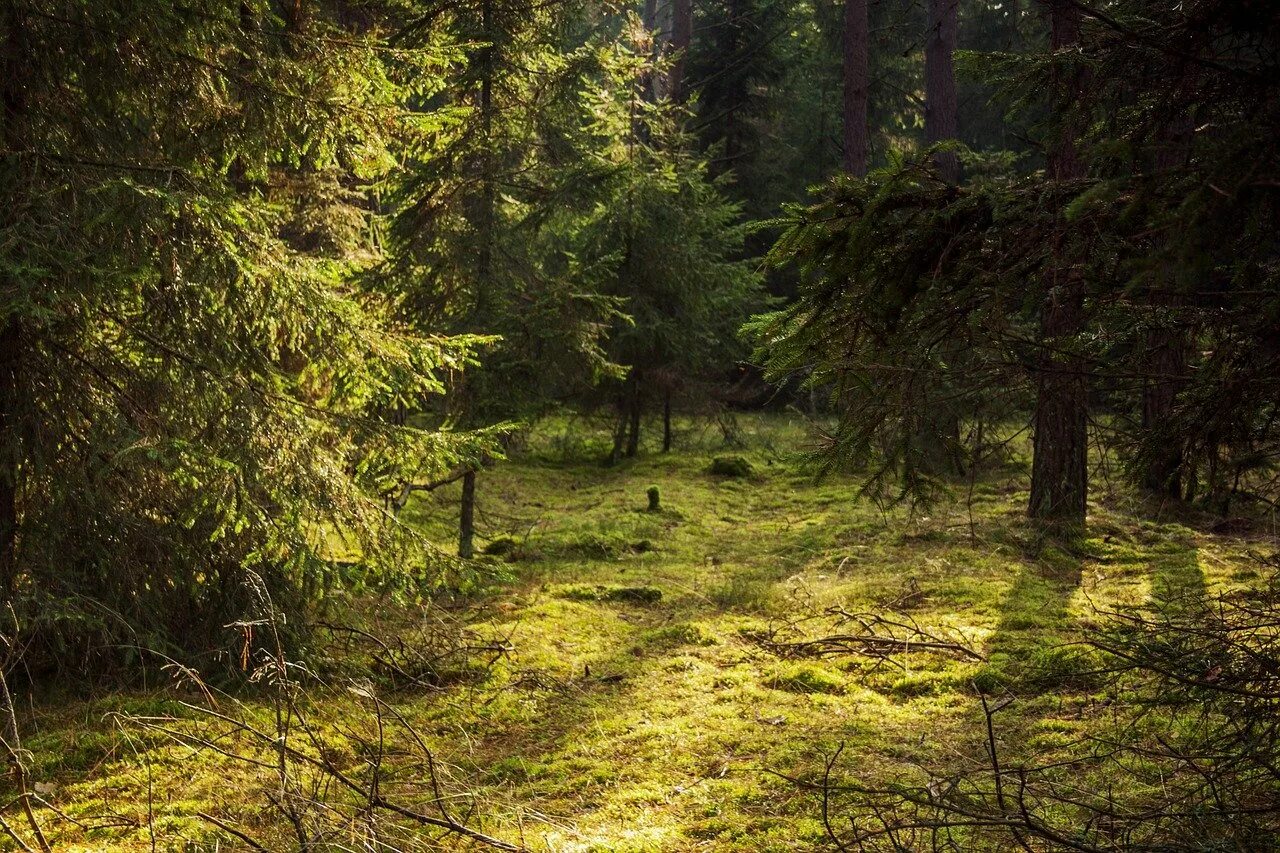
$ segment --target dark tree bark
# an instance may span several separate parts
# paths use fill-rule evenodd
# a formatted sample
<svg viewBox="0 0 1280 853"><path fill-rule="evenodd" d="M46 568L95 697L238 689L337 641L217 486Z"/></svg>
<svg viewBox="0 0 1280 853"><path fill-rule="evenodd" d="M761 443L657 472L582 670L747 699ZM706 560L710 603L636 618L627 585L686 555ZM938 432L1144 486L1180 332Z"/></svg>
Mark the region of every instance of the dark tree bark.
<svg viewBox="0 0 1280 853"><path fill-rule="evenodd" d="M1084 280L1065 247L1067 223L1060 221L1054 230L1052 266L1048 273L1048 293L1041 312L1040 337L1042 348L1036 371L1037 395L1034 417L1034 444L1029 514L1032 518L1066 526L1079 526L1084 524L1087 500L1087 395L1086 364L1068 351L1072 345L1070 339L1084 330ZM1057 52L1079 43L1081 12L1071 0L1046 0L1051 26L1051 49ZM1075 143L1075 133L1067 126L1048 155L1050 177L1056 181L1072 181L1085 174ZM1079 78L1069 72L1055 80L1056 96L1066 103L1078 98L1081 88Z"/></svg>
<svg viewBox="0 0 1280 853"><path fill-rule="evenodd" d="M671 66L669 80L670 98L674 101L681 101L685 100L684 81L685 69L687 65L687 55L692 41L692 0L672 0L673 4L672 38L671 48L675 55Z"/></svg>
<svg viewBox="0 0 1280 853"><path fill-rule="evenodd" d="M21 441L19 427L23 342L23 326L16 317L9 317L0 328L0 595L10 595L16 586L18 574L19 503L21 467ZM0 64L0 108L4 117L0 132L0 157L8 160L10 152L22 149L22 124L27 105L24 82L26 20L23 13L16 7L8 7L0 17L4 29L3 60Z"/></svg>
<svg viewBox="0 0 1280 853"><path fill-rule="evenodd" d="M928 25L925 42L925 137L929 144L954 139L958 136L958 103L953 58L957 43L958 23L958 0L929 0ZM934 154L934 161L940 173L950 183L958 183L960 176L960 164L955 152L947 151Z"/></svg>
<svg viewBox="0 0 1280 853"><path fill-rule="evenodd" d="M469 560L474 554L474 516L476 471L469 470L463 475L460 514L458 556Z"/></svg>
<svg viewBox="0 0 1280 853"><path fill-rule="evenodd" d="M492 133L493 105L493 86L495 71L495 37L492 0L485 0L481 9L481 24L487 42L479 57L480 66L479 115L483 150L480 160L480 207L477 225L479 234L476 270L474 308L477 314L483 310L486 300L485 288L489 286L493 263L493 235L495 212L495 165L489 152ZM468 470L463 477L460 511L458 555L467 560L474 555L475 470ZM464 376L459 388L463 410L467 407Z"/></svg>
<svg viewBox="0 0 1280 853"><path fill-rule="evenodd" d="M868 168L868 104L869 82L869 33L867 0L845 0L843 44L843 123L844 167L847 172L856 176L865 176Z"/></svg>
<svg viewBox="0 0 1280 853"><path fill-rule="evenodd" d="M958 0L929 0L927 29L925 37L925 141L930 144L956 138L958 134L958 103L953 58L957 42L958 20ZM921 466L927 473L936 474L948 469L957 474L964 474L964 465L960 447L960 422L955 408L944 402L931 402L922 418L921 453ZM934 164L945 181L951 184L959 183L961 166L955 152L944 151L933 154ZM961 356L953 350L946 360L954 364Z"/></svg>
<svg viewBox="0 0 1280 853"><path fill-rule="evenodd" d="M482 141L484 146L481 165L482 173L479 256L477 260L477 303L482 304L484 292L491 278L493 229L495 210L495 179L493 158L490 153L492 132L493 106L493 87L495 72L495 35L493 17L492 0L485 0L482 6L482 25L487 43L481 55L482 68L480 98L480 110Z"/></svg>
<svg viewBox="0 0 1280 853"><path fill-rule="evenodd" d="M657 12L657 0L645 0L642 7L641 22L649 40L648 53L648 59L655 60L661 55L662 43L661 35L658 31ZM651 69L645 73L642 88L644 100L648 102L653 102L657 100L659 84L658 74Z"/></svg>

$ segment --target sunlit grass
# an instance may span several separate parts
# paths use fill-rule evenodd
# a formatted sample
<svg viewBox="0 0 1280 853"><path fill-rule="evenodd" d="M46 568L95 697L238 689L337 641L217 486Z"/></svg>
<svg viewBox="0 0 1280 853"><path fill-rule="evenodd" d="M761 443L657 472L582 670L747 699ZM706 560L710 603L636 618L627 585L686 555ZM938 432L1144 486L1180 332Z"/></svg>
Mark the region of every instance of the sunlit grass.
<svg viewBox="0 0 1280 853"><path fill-rule="evenodd" d="M1202 533L1178 520L1141 520L1134 500L1095 500L1087 539L1060 547L1040 542L1024 527L1025 478L1018 459L983 474L972 486L957 484L954 502L912 515L855 499L856 480L839 476L815 483L794 461L808 434L799 416L741 416L730 447L716 427L682 422L676 451L666 456L647 446L640 458L603 468L607 432L560 420L542 426L516 458L481 474L478 491L479 546L503 542L487 560L507 578L473 602L475 631L511 642L511 652L484 675L438 690L384 691L383 696L424 734L457 787L471 790L486 831L544 850L791 850L822 846L823 832L813 796L781 777L813 777L825 756L844 744L844 771L866 782L919 777L918 766L981 761L983 743L975 684L1021 697L1000 719L1010 753L1065 749L1099 716L1108 683L1095 653L1070 643L1100 610L1193 589L1248 581L1244 544ZM109 696L90 703L37 704L25 721L34 777L63 816L42 808L40 816L58 850L151 849L153 827L160 849L207 850L229 838L193 815L202 810L251 827L256 836L288 847L288 832L261 807L270 779L230 764L215 752L176 745L111 713L195 715L163 691L153 696ZM831 628L825 609L872 610L893 599L924 629L964 638L986 661L921 651L882 661L859 655L784 661L751 639L785 622L815 616L800 629L815 635ZM445 546L453 540L457 494L442 490L414 498L402 516ZM362 706L316 701L307 711L338 741ZM710 460L728 453L750 462L750 477L711 475ZM412 625L413 613L363 602L359 613L379 612L382 624ZM661 511L647 512L647 489L660 488ZM333 652L333 678L354 664ZM268 714L264 700L250 698L249 713Z"/></svg>

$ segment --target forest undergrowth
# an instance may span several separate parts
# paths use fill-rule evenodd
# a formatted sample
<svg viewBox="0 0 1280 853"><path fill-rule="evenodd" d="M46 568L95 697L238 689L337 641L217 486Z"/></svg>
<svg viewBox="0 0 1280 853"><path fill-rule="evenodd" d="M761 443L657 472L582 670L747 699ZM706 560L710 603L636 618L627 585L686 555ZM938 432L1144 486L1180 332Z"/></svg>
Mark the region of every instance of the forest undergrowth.
<svg viewBox="0 0 1280 853"><path fill-rule="evenodd" d="M1161 711L1139 707L1121 659L1099 648L1092 632L1152 601L1186 602L1257 585L1272 541L1258 523L1226 526L1106 483L1111 460L1097 456L1087 537L1066 543L1041 540L1025 520L1029 466L1015 439L1009 454L952 483L952 497L930 508L882 507L857 496L857 480L836 476L815 482L796 459L811 426L795 413L678 421L672 453L643 445L639 457L606 468L610 427L579 419L545 421L519 450L478 477L476 527L482 580L426 606L350 595L329 602L311 660L244 660L251 685L224 692L183 668L170 667L171 683L86 697L43 695L13 713L24 753L25 778L5 780L11 805L0 849L112 850L367 849L517 849L575 851L831 849L856 842L868 824L902 822L864 794L914 786L939 799L988 767L1049 767L1123 731L1163 726ZM400 516L445 548L456 534L457 485L415 494ZM1081 791L1142 799L1142 774L1119 775L1104 761L1067 767ZM269 617L228 629L258 636L275 629ZM973 835L973 849L999 849Z"/></svg>

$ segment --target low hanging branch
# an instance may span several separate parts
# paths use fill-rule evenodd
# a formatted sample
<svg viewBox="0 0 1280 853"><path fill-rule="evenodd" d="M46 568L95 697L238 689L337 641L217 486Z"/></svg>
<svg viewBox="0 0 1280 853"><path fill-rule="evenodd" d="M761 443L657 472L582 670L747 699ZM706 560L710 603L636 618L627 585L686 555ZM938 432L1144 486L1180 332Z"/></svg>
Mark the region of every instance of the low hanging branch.
<svg viewBox="0 0 1280 853"><path fill-rule="evenodd" d="M477 472L492 465L495 459L487 454L476 463L464 463L454 467L449 473L440 478L424 483L415 483L411 481L402 482L397 488L383 494L396 512L403 509L412 493L419 492L432 492L461 480L469 474Z"/></svg>

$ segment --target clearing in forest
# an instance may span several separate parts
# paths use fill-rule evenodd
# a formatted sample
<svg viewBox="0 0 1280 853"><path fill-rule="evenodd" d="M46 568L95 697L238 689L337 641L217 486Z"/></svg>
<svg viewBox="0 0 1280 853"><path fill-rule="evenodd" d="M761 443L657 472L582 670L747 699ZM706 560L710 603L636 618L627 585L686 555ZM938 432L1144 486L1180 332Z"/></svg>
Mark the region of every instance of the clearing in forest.
<svg viewBox="0 0 1280 853"><path fill-rule="evenodd" d="M808 429L799 415L739 415L730 426L681 423L675 452L660 454L654 446L612 468L600 464L607 432L553 421L535 431L525 449L480 476L477 519L484 564L500 579L424 610L359 599L335 607L331 630L313 672L337 689L301 692L298 703L317 733L297 748L329 755L337 767L360 768L372 707L383 709L387 789L406 799L433 797L414 773L416 747L431 749L443 795L471 827L535 850L804 850L828 846L817 783L825 773L858 783L925 782L932 773L985 766L988 741L977 687L1013 702L996 716L997 747L1011 759L1053 756L1105 721L1110 697L1095 653L1069 643L1100 610L1190 588L1236 584L1250 573L1244 544L1197 530L1190 519L1149 521L1152 508L1123 493L1095 495L1087 538L1069 552L1037 542L1023 523L1028 475L1016 453L955 487L952 500L924 511L878 508L842 476L815 482L796 461ZM50 804L40 812L52 842L60 850L151 849L153 826L161 849L200 850L240 843L217 824L236 827L268 849L293 849L289 821L267 804L278 785L267 750L192 708L201 697L188 686L75 703L47 703L32 710L32 775ZM457 495L439 490L415 496L401 516L447 547L456 524ZM272 723L268 699L219 699L221 713ZM224 754L256 749L268 760L255 768ZM471 649L433 659L436 647ZM445 833L445 847L473 843ZM649 510L650 487L657 488L659 509ZM181 734L203 731L203 747Z"/></svg>

